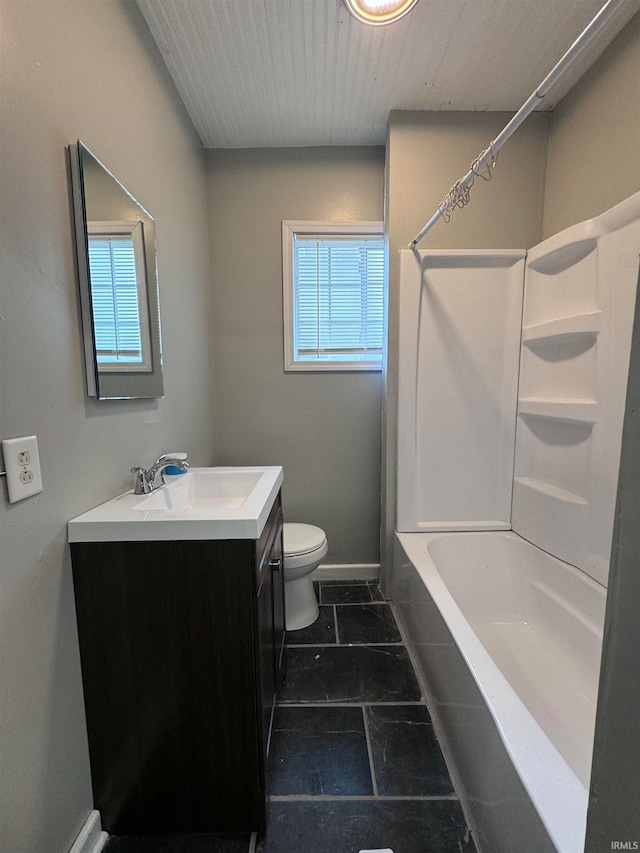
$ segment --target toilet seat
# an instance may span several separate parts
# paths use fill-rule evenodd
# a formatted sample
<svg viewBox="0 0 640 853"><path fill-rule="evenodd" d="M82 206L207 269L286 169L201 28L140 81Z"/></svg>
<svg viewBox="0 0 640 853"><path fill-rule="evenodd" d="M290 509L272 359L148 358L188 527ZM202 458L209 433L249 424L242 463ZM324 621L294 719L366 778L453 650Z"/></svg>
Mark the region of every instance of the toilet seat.
<svg viewBox="0 0 640 853"><path fill-rule="evenodd" d="M326 546L326 536L324 531L320 528L313 525L301 523L290 523L288 522L283 525L283 549L285 558L307 555Z"/></svg>

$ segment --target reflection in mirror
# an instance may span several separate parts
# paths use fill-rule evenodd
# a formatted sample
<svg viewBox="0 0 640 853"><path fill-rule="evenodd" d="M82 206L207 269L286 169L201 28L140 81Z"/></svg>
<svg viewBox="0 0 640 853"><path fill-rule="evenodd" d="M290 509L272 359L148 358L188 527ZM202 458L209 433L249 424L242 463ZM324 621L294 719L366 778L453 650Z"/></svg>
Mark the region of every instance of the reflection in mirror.
<svg viewBox="0 0 640 853"><path fill-rule="evenodd" d="M159 301L156 261L154 221L148 213L79 140L77 145L69 145L79 278L88 394L99 399L152 398L163 396Z"/></svg>
<svg viewBox="0 0 640 853"><path fill-rule="evenodd" d="M88 246L96 356L99 372L126 370L148 372L152 369L148 323L142 323L140 318L148 315L143 244L143 225L141 221L105 222L88 220L87 225Z"/></svg>

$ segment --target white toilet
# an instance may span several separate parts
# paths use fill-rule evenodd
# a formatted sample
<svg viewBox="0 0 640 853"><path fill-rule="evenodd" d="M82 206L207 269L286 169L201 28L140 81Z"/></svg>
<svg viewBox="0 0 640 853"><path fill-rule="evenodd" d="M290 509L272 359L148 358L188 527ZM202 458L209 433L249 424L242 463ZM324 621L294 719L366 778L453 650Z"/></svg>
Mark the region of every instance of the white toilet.
<svg viewBox="0 0 640 853"><path fill-rule="evenodd" d="M283 535L286 631L294 631L310 626L318 617L320 611L310 575L328 552L328 547L325 533L321 528L307 524L286 522L283 526Z"/></svg>

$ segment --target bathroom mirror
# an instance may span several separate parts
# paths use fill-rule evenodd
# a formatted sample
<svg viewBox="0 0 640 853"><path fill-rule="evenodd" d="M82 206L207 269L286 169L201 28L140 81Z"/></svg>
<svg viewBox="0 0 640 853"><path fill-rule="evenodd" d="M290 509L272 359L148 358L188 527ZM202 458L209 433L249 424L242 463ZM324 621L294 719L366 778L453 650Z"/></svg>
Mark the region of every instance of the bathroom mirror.
<svg viewBox="0 0 640 853"><path fill-rule="evenodd" d="M80 140L69 147L80 297L88 395L100 399L158 398L163 396L162 359L158 281L157 277L154 220L150 215Z"/></svg>

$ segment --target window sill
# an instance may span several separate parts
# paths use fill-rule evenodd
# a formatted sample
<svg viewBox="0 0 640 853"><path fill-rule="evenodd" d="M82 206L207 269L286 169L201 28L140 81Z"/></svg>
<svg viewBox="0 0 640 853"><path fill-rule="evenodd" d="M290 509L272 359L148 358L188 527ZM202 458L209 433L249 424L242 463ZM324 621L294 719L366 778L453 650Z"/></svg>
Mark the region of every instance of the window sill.
<svg viewBox="0 0 640 853"><path fill-rule="evenodd" d="M376 363L357 361L348 362L346 361L335 362L329 361L317 361L313 362L294 362L289 364L285 364L285 372L382 372L383 368L382 363Z"/></svg>

